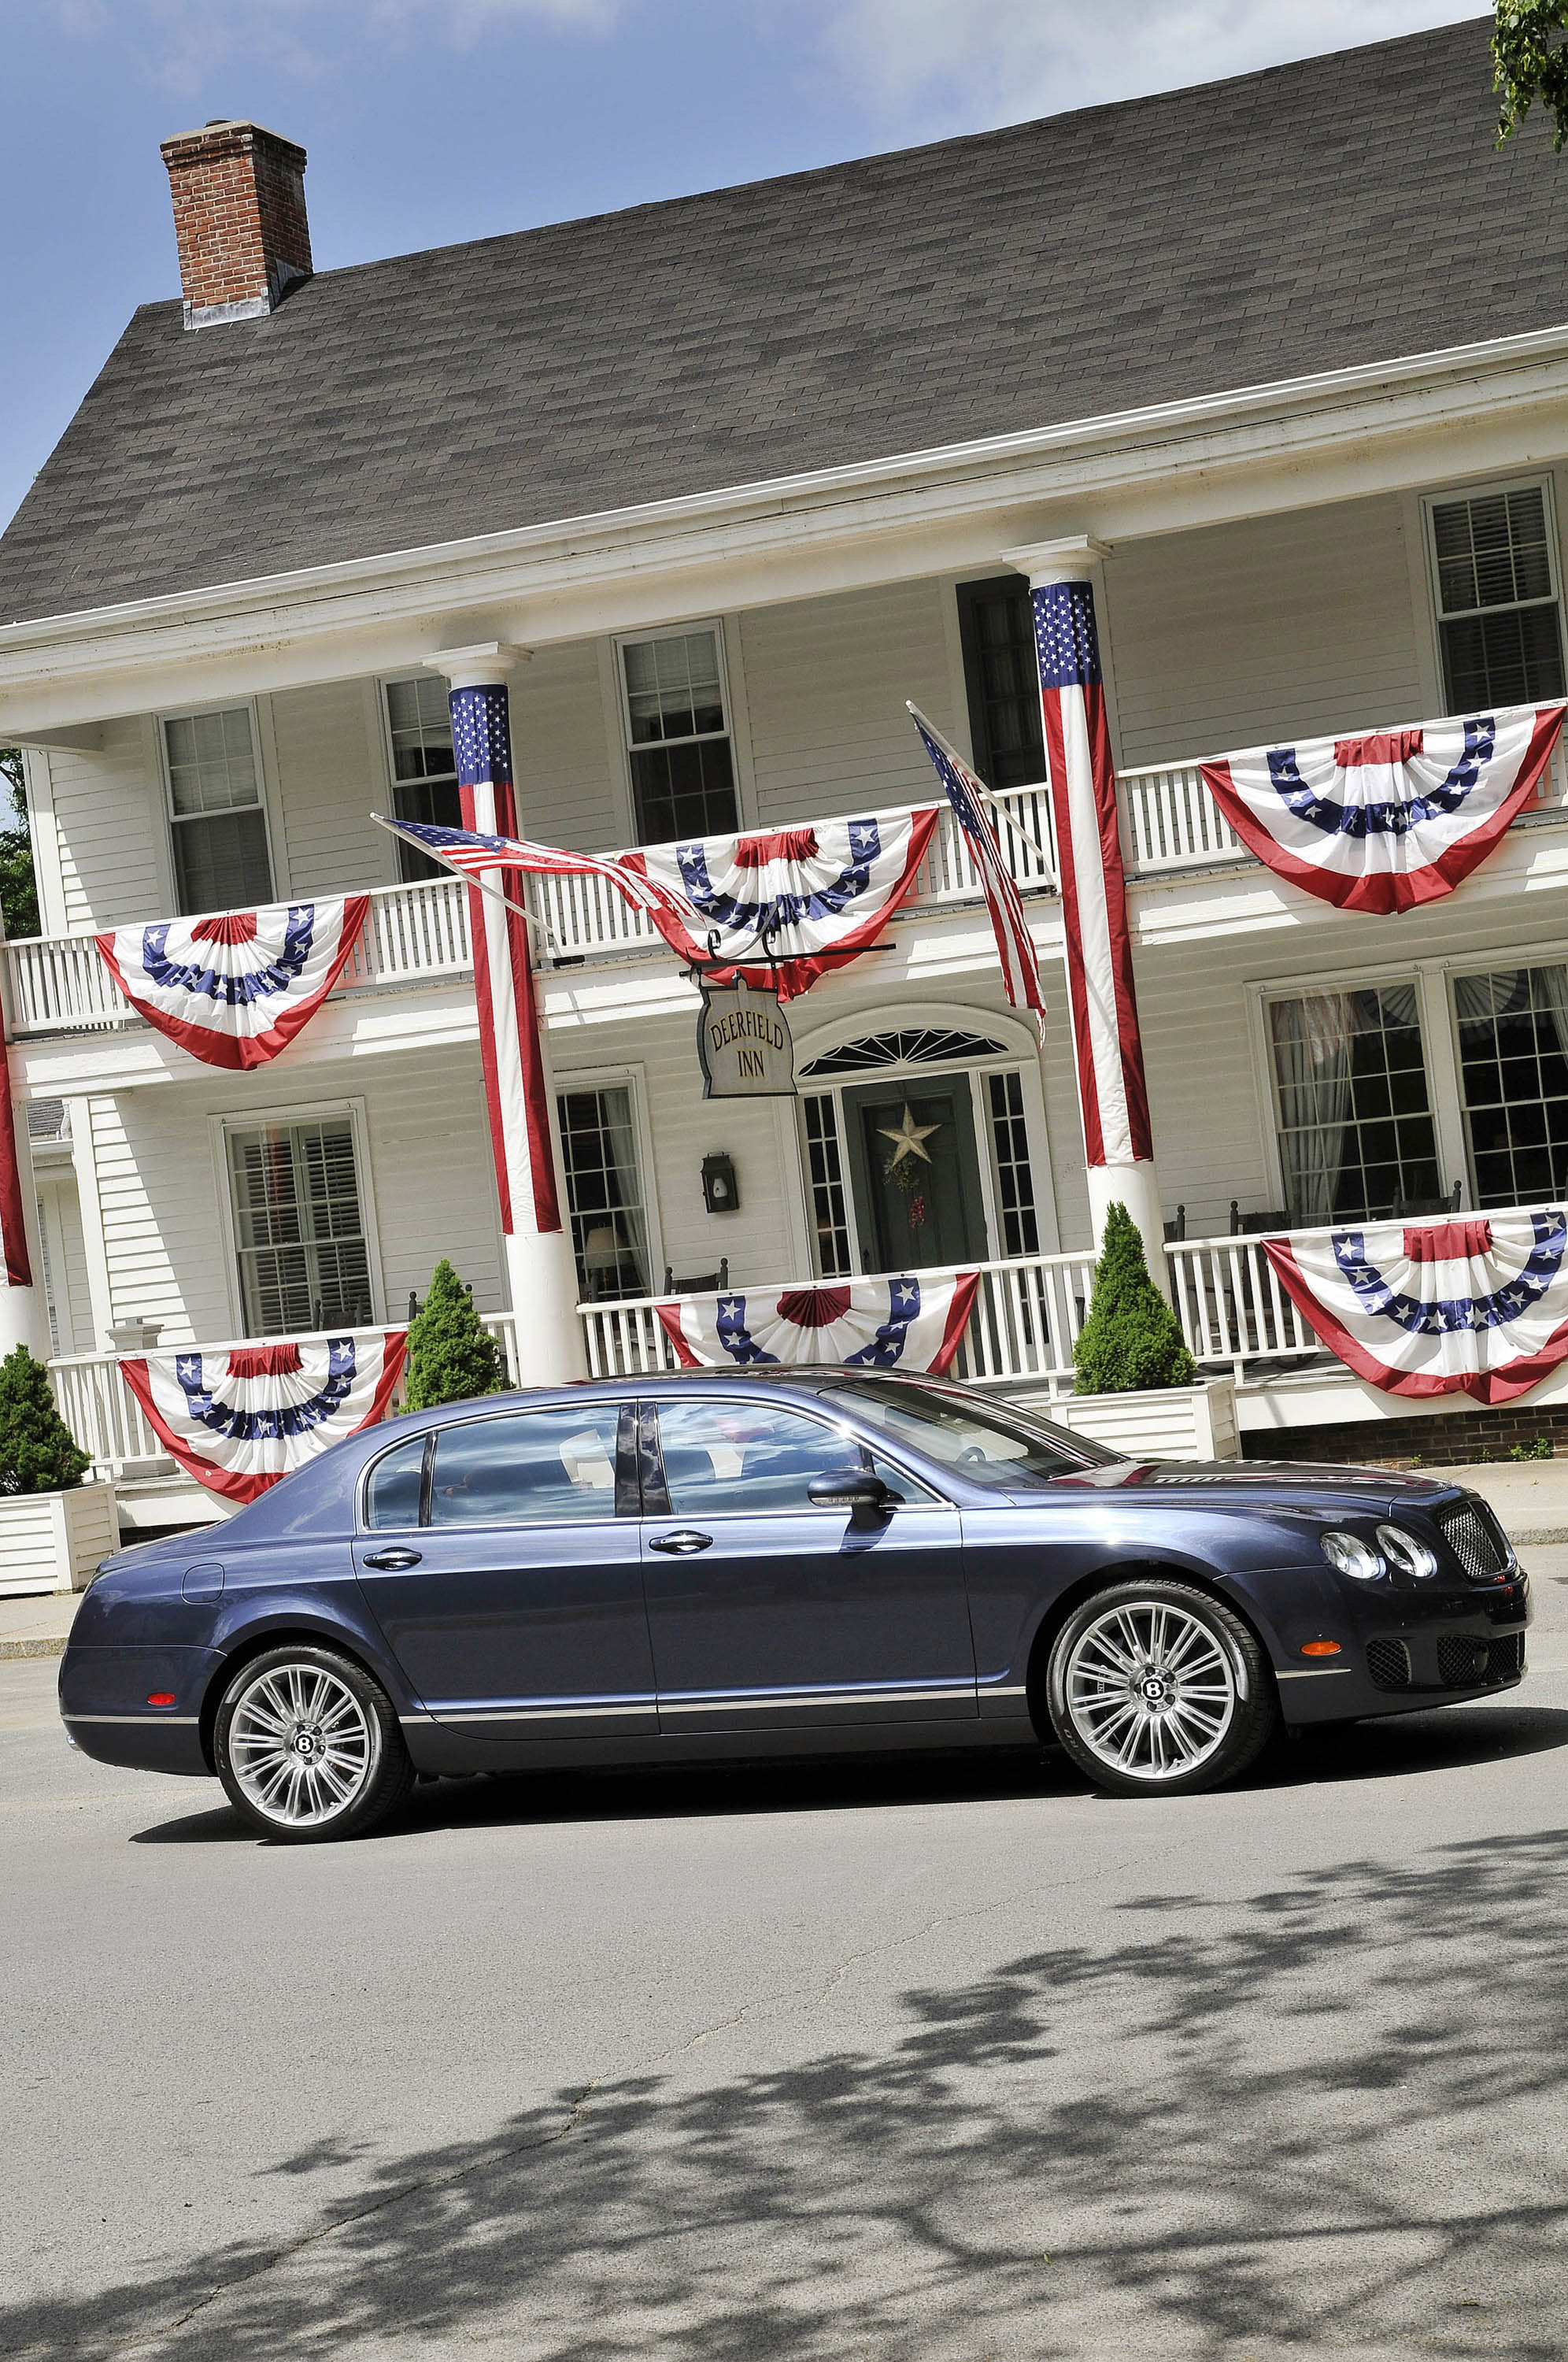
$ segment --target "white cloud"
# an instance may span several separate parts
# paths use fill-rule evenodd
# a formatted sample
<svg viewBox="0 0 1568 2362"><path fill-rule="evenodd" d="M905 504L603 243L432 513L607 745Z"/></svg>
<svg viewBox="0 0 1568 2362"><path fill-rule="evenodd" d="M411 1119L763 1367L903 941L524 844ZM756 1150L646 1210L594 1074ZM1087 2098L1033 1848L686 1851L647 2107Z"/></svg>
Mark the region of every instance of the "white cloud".
<svg viewBox="0 0 1568 2362"><path fill-rule="evenodd" d="M1077 0L816 0L818 57L856 104L902 131L978 127L1219 78L1300 57L1363 44L1479 14L1473 0L1097 0L1089 6Z"/></svg>

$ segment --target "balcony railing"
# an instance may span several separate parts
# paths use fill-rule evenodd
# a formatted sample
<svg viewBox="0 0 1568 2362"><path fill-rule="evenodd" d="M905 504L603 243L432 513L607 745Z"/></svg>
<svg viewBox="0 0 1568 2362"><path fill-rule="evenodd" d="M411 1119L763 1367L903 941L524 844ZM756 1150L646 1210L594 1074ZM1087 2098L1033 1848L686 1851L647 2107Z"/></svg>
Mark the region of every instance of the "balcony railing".
<svg viewBox="0 0 1568 2362"><path fill-rule="evenodd" d="M352 994L465 976L471 969L466 887L453 877L371 890L370 917L337 990ZM1119 782L1123 850L1132 876L1147 877L1252 861L1205 789L1197 765L1185 764L1125 772ZM22 1035L138 1022L99 956L91 933L16 941L5 944L16 1031ZM547 954L555 962L594 961L662 950L661 941L645 913L632 911L609 884L594 877L562 876L530 880L532 906L544 929ZM1024 889L1053 889L1055 848L1048 789L1042 785L1010 791L999 800L1019 823L999 833L1008 866ZM982 891L966 838L945 803L911 901L914 909L938 909L976 901ZM1524 819L1568 811L1568 756L1561 742Z"/></svg>

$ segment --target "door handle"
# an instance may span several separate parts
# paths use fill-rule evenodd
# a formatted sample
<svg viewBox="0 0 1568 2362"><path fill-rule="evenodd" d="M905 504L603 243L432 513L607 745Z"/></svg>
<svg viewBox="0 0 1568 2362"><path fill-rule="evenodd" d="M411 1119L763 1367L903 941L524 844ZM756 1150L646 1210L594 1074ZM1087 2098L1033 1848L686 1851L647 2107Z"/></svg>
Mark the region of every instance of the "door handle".
<svg viewBox="0 0 1568 2362"><path fill-rule="evenodd" d="M381 1571L401 1571L421 1563L422 1555L420 1551L403 1548L390 1548L377 1552L364 1554L363 1562L366 1566Z"/></svg>
<svg viewBox="0 0 1568 2362"><path fill-rule="evenodd" d="M678 1555L692 1554L709 1548L713 1540L711 1534L686 1528L650 1539L649 1547L659 1551Z"/></svg>

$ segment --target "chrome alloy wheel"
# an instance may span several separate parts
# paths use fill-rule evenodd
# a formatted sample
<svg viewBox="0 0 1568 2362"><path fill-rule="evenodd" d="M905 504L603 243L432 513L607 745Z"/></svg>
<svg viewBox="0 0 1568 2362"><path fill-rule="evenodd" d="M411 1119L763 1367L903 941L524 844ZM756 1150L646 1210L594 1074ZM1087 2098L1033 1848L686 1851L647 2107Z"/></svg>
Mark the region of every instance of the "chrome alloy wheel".
<svg viewBox="0 0 1568 2362"><path fill-rule="evenodd" d="M226 1743L235 1780L255 1811L271 1824L291 1828L323 1825L346 1813L361 1794L375 1772L380 1754L380 1731L357 1695L337 1675L322 1665L307 1661L272 1665L244 1691L234 1709Z"/></svg>
<svg viewBox="0 0 1568 2362"><path fill-rule="evenodd" d="M1096 1758L1126 1777L1153 1783L1190 1774L1220 1749L1234 1721L1238 1698L1236 1671L1210 1628L1180 1606L1154 1601L1119 1605L1086 1626L1074 1643L1066 1672L1066 1705L1079 1738Z"/></svg>

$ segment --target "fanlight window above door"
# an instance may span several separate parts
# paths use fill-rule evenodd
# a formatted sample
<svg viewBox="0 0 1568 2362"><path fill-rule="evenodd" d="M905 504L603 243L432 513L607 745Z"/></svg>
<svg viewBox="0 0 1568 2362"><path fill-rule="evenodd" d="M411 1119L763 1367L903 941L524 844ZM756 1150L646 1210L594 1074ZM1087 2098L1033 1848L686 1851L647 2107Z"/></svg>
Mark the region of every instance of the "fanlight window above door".
<svg viewBox="0 0 1568 2362"><path fill-rule="evenodd" d="M985 1037L942 1027L880 1033L845 1044L812 1060L801 1071L810 1077L867 1071L906 1064L944 1065L1005 1055L1004 1046Z"/></svg>

